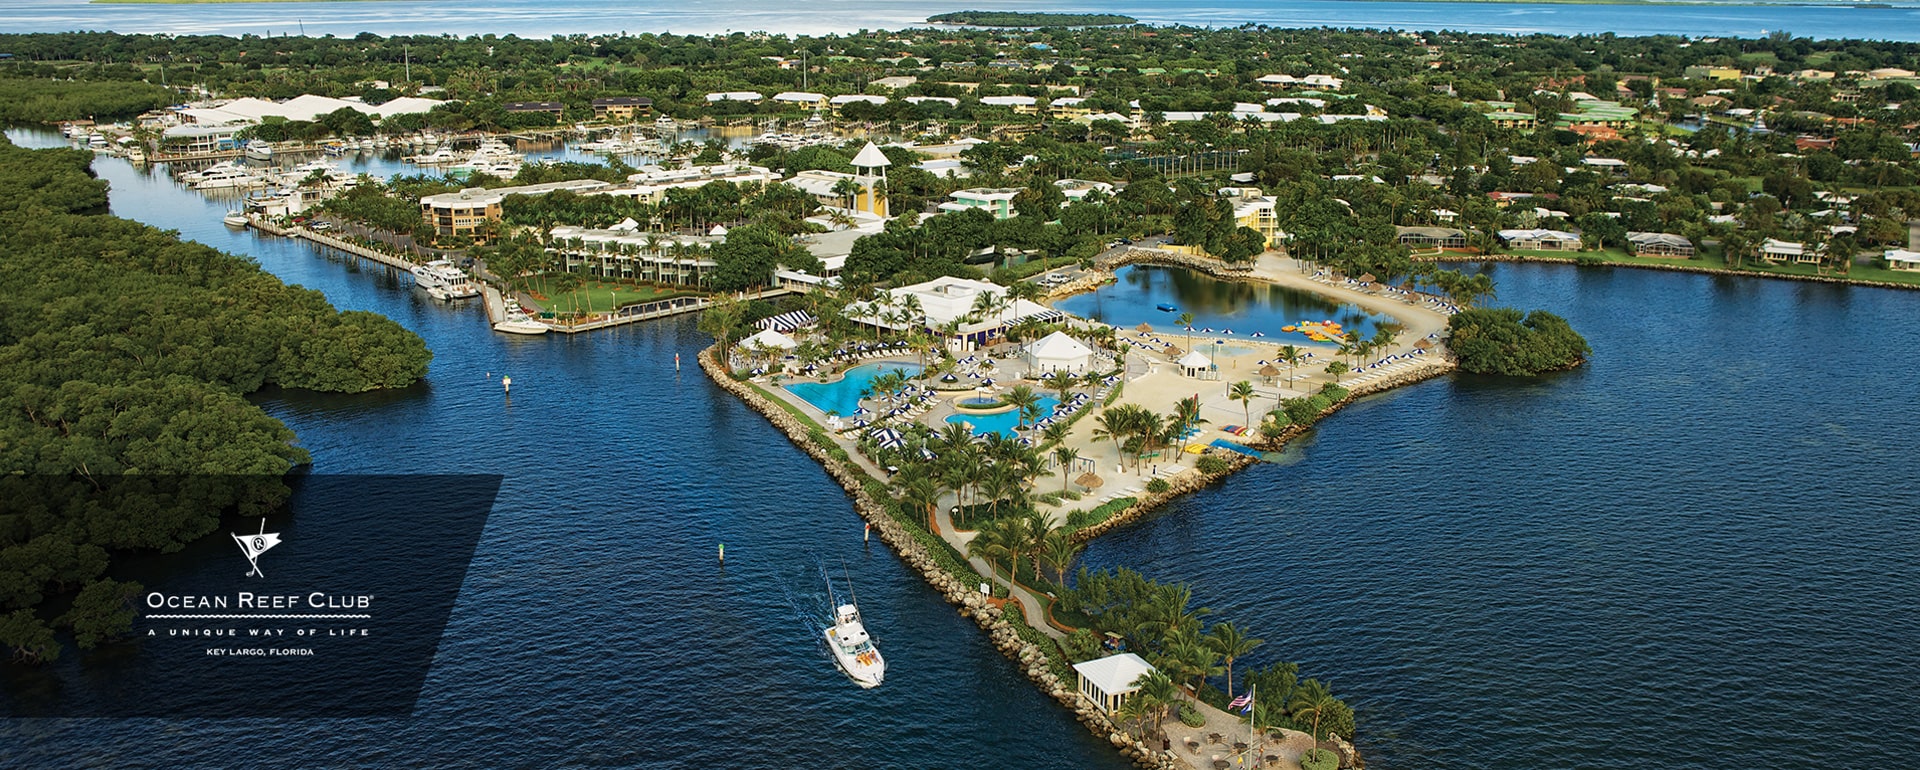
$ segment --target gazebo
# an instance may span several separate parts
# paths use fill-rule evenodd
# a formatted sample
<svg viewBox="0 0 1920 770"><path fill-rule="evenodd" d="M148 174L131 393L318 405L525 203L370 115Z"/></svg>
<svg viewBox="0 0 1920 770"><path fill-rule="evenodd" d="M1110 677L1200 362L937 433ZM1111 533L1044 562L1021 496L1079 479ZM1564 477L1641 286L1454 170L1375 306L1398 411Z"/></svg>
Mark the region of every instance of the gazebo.
<svg viewBox="0 0 1920 770"><path fill-rule="evenodd" d="M1118 710L1128 696L1139 689L1134 683L1142 676L1156 669L1137 654L1128 652L1083 662L1072 666L1077 673L1079 694L1104 712L1112 713Z"/></svg>
<svg viewBox="0 0 1920 770"><path fill-rule="evenodd" d="M1212 377L1214 373L1213 361L1207 356L1197 351L1190 351L1178 359L1177 363L1182 369L1184 374L1189 377L1208 378Z"/></svg>
<svg viewBox="0 0 1920 770"><path fill-rule="evenodd" d="M769 350L789 351L797 347L797 342L791 337L775 329L769 328L746 338L737 344L740 348L751 350L757 347Z"/></svg>
<svg viewBox="0 0 1920 770"><path fill-rule="evenodd" d="M1049 372L1064 371L1076 374L1083 374L1091 368L1093 352L1091 348L1064 332L1057 331L1027 346L1025 353L1030 370L1029 376L1038 376Z"/></svg>

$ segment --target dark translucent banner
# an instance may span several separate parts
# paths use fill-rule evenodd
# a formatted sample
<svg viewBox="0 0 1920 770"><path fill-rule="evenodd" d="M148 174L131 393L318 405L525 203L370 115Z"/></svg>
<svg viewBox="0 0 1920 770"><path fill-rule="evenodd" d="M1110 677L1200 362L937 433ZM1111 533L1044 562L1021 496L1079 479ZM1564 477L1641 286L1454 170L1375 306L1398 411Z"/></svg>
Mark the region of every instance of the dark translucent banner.
<svg viewBox="0 0 1920 770"><path fill-rule="evenodd" d="M177 552L116 554L110 577L140 583L132 634L83 652L68 644L58 659L45 664L0 663L0 715L12 717L328 717L410 715L501 483L499 476L324 476L288 477L291 493L263 517L228 515L215 533L197 538ZM166 480L125 493L119 503L164 511L168 492L181 490L197 499L277 499L269 484L221 478ZM0 480L0 516L20 505L33 480ZM92 515L101 520L139 527L139 519L97 508Z"/></svg>

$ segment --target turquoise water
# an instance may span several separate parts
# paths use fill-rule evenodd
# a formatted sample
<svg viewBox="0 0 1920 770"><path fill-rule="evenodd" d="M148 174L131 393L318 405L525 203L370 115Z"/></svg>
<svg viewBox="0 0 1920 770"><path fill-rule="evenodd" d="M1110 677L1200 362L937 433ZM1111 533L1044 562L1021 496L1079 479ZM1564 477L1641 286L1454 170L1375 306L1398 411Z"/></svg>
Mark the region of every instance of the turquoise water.
<svg viewBox="0 0 1920 770"><path fill-rule="evenodd" d="M848 370L842 379L828 383L810 382L797 382L784 387L825 413L849 416L858 410L865 391L873 380L885 373L898 369L906 371L910 375L917 375L922 367L916 363L898 363L877 362L858 365Z"/></svg>
<svg viewBox="0 0 1920 770"><path fill-rule="evenodd" d="M386 2L234 3L211 8L197 5L102 5L80 0L9 0L4 26L8 32L84 30L189 34L322 35L349 37L366 30L382 34L516 34L527 38L560 34L630 32L712 33L762 31L783 34L847 33L862 29L898 29L922 24L930 14L970 7L963 4L929 5L885 0L826 0L796 5L733 0L672 4L636 4L613 0L494 0L482 3L441 0ZM1123 13L1152 24L1180 24L1220 28L1250 23L1297 28L1324 27L1526 33L1761 37L1773 31L1814 38L1844 37L1920 41L1920 16L1911 8L1850 8L1836 4L1752 5L1712 2L1665 6L1442 2L1355 2L1336 0L1119 0L1099 3L998 0L985 6L995 10Z"/></svg>
<svg viewBox="0 0 1920 770"><path fill-rule="evenodd" d="M1058 310L1130 330L1142 323L1149 324L1163 338L1185 347L1190 335L1195 346L1207 351L1211 342L1229 330L1237 337L1249 337L1256 332L1263 333L1265 342L1305 344L1309 340L1304 334L1283 332L1284 327L1303 321L1333 320L1366 336L1373 334L1375 318L1358 306L1333 302L1311 292L1284 287L1216 279L1185 268L1133 264L1115 271L1116 282L1053 303ZM1195 315L1192 335L1174 323L1183 311ZM1175 305L1179 311L1158 310L1161 304ZM1210 335L1203 330L1212 328L1217 333Z"/></svg>
<svg viewBox="0 0 1920 770"><path fill-rule="evenodd" d="M945 422L956 424L971 423L974 434L998 433L1009 438L1017 437L1016 425L1020 424L1020 417L1018 409L995 414L985 415L954 414L948 417ZM1060 401L1050 396L1042 396L1038 403L1043 412L1042 418L1051 414L1054 407Z"/></svg>

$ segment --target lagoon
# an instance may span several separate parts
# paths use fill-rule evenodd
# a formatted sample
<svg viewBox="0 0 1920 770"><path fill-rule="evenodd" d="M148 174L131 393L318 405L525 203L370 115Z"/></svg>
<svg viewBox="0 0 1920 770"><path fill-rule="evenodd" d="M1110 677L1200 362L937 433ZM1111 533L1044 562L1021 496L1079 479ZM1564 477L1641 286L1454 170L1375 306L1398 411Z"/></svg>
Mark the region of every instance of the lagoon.
<svg viewBox="0 0 1920 770"><path fill-rule="evenodd" d="M1284 327L1303 321L1316 323L1332 320L1367 337L1374 332L1376 319L1357 306L1334 302L1316 294L1277 285L1216 279L1186 268L1151 265L1129 265L1115 271L1115 282L1052 303L1056 309L1130 330L1145 322L1164 338L1183 338L1188 332L1174 323L1181 313L1193 313L1196 345L1222 337L1229 328L1235 337L1245 338L1258 331L1269 344L1308 344L1305 334L1284 331ZM1176 311L1159 310L1161 305L1175 306ZM1210 329L1219 334L1207 335L1203 330Z"/></svg>

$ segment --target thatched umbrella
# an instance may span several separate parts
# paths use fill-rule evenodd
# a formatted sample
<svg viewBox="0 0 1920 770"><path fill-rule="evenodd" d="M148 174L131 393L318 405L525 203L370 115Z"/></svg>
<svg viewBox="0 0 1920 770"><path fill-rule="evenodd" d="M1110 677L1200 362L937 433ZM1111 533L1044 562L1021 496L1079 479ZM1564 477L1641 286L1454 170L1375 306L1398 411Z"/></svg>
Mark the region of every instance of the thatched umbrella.
<svg viewBox="0 0 1920 770"><path fill-rule="evenodd" d="M1415 343L1415 347L1423 350L1432 348L1434 344L1432 340L1426 339L1423 338Z"/></svg>
<svg viewBox="0 0 1920 770"><path fill-rule="evenodd" d="M1264 377L1270 383L1272 378L1279 375L1280 371L1272 365L1268 364L1258 371L1258 375Z"/></svg>
<svg viewBox="0 0 1920 770"><path fill-rule="evenodd" d="M1147 323L1143 322L1136 327L1136 331L1143 333L1151 333L1154 329Z"/></svg>
<svg viewBox="0 0 1920 770"><path fill-rule="evenodd" d="M1170 358L1177 359L1186 352L1177 346L1171 346L1165 350L1165 354Z"/></svg>
<svg viewBox="0 0 1920 770"><path fill-rule="evenodd" d="M1075 484L1091 489L1103 485L1103 480L1098 476L1090 471L1082 474L1074 480Z"/></svg>
<svg viewBox="0 0 1920 770"><path fill-rule="evenodd" d="M1372 273L1363 273L1357 280L1363 284L1370 284L1375 282L1376 278Z"/></svg>

